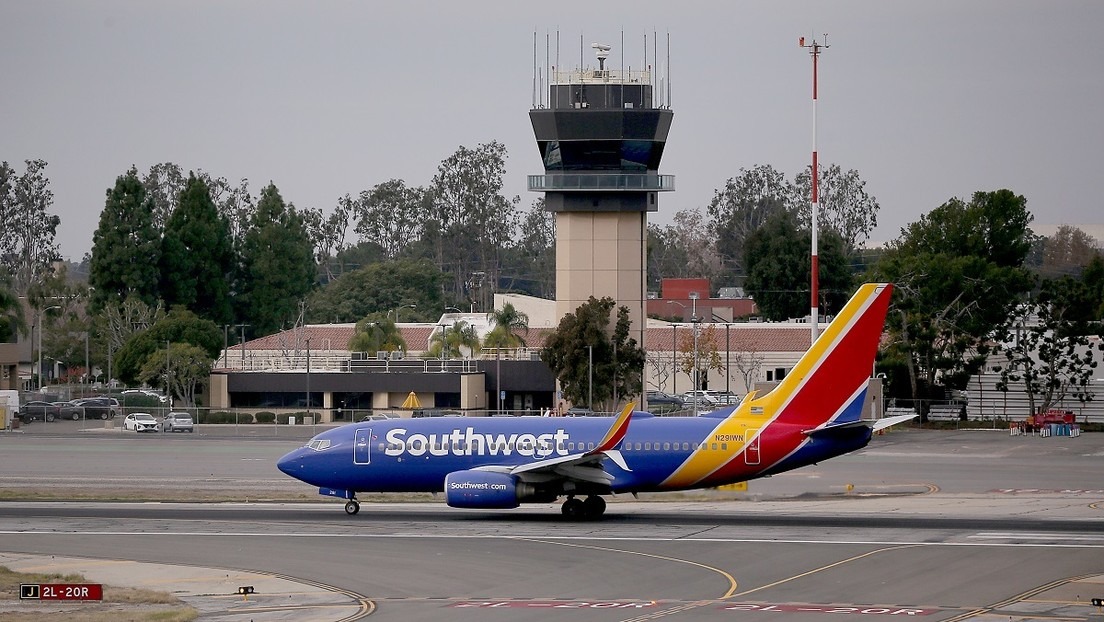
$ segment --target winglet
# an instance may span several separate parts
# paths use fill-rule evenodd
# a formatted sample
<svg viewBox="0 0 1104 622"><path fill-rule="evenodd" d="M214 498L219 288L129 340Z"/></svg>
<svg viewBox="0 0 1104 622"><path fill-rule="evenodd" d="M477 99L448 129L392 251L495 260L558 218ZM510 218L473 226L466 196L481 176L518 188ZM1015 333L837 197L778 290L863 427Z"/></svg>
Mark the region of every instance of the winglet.
<svg viewBox="0 0 1104 622"><path fill-rule="evenodd" d="M635 406L635 402L628 402L602 440L595 449L587 452L587 456L612 450L618 446L627 434L628 427L633 409Z"/></svg>

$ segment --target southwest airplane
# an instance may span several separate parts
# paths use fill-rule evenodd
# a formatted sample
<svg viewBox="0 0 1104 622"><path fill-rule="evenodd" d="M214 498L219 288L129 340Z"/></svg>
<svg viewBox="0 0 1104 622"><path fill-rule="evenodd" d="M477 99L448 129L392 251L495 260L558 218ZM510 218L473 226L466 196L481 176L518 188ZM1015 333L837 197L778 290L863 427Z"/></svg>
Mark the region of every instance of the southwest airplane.
<svg viewBox="0 0 1104 622"><path fill-rule="evenodd" d="M345 511L351 515L359 512L358 492L443 492L449 507L495 509L517 508L521 503L550 503L566 496L561 513L574 518L601 516L607 506L601 495L713 487L778 474L866 447L875 431L914 417L909 415L871 420L862 419L868 384L892 292L890 284L864 284L779 385L763 396L750 392L739 404L694 417L656 417L646 412L634 412L632 402L616 417L435 418L358 422L327 430L279 460L278 469L319 489L320 494L346 499Z"/></svg>

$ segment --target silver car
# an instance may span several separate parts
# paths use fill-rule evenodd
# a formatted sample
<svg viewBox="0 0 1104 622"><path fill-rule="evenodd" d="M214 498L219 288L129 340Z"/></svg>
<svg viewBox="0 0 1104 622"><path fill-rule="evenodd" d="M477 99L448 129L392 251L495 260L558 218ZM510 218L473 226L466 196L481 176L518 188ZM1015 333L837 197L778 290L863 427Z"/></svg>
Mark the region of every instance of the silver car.
<svg viewBox="0 0 1104 622"><path fill-rule="evenodd" d="M194 426L192 417L189 413L183 412L170 412L165 417L162 423L162 428L164 432L183 432L194 433Z"/></svg>

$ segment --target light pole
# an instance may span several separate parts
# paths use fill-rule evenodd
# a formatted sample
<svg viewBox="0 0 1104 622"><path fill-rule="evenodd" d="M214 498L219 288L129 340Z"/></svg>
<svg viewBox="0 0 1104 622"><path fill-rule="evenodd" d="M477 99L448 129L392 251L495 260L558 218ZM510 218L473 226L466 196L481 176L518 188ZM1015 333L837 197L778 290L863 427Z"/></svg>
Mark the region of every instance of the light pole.
<svg viewBox="0 0 1104 622"><path fill-rule="evenodd" d="M699 296L697 292L690 292L689 297L692 302L692 310L691 321L693 324L693 373L694 391L700 390L700 380L698 376L698 342L699 324L700 320L697 316L696 311L696 302ZM695 393L693 404L693 416L698 417L698 407L699 395Z"/></svg>
<svg viewBox="0 0 1104 622"><path fill-rule="evenodd" d="M712 318L714 320L720 320L725 322L726 334L726 349L725 364L726 386L726 392L730 398L731 397L730 384L730 345L730 331L731 323L730 321L711 312Z"/></svg>
<svg viewBox="0 0 1104 622"><path fill-rule="evenodd" d="M239 324L235 326L240 328L241 334L240 340L241 352L241 370L245 371L246 366L245 343L245 328L252 325L246 324Z"/></svg>
<svg viewBox="0 0 1104 622"><path fill-rule="evenodd" d="M593 414L592 400L593 392L593 346L589 345L587 346L588 352L588 409Z"/></svg>
<svg viewBox="0 0 1104 622"><path fill-rule="evenodd" d="M306 413L309 418L311 415L311 404L310 381L310 340L309 336L306 340Z"/></svg>
<svg viewBox="0 0 1104 622"><path fill-rule="evenodd" d="M398 318L398 314L400 310L405 308L416 309L416 304L407 304L396 308L393 310L394 314L394 320L397 324ZM387 316L391 316L391 311L389 311Z"/></svg>
<svg viewBox="0 0 1104 622"><path fill-rule="evenodd" d="M39 313L39 337L38 360L38 368L37 370L39 390L40 394L44 392L44 386L42 377L43 371L43 338L45 314L51 310L62 308L57 305L53 305L43 309Z"/></svg>

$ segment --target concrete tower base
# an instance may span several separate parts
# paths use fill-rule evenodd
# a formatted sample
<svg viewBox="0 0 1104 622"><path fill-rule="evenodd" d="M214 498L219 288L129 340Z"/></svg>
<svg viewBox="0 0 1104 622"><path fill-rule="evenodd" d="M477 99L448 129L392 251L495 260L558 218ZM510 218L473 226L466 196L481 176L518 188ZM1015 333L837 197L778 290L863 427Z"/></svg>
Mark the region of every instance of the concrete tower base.
<svg viewBox="0 0 1104 622"><path fill-rule="evenodd" d="M609 296L620 306L627 306L632 327L631 335L643 347L645 325L647 216L645 212L557 212L556 217L556 267L557 317L572 313L592 296L599 298Z"/></svg>

